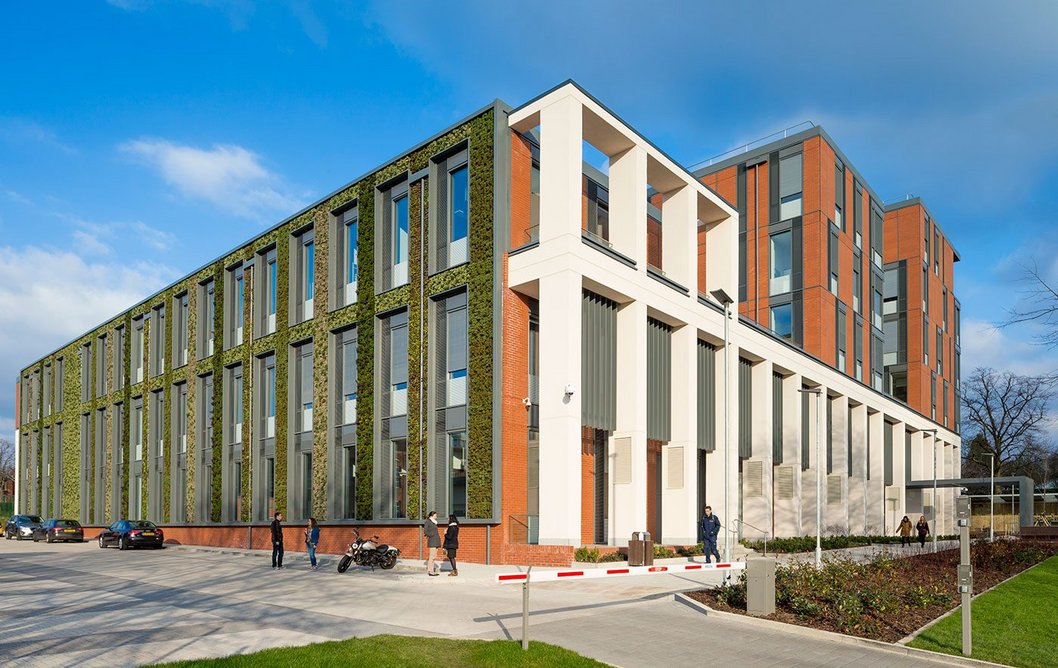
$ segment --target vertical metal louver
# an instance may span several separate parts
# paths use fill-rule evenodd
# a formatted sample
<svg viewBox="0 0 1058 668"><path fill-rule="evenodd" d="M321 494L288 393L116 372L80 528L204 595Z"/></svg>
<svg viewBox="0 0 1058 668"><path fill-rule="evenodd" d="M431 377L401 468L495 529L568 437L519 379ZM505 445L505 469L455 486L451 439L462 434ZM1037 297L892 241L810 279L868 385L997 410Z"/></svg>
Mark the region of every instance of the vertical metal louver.
<svg viewBox="0 0 1058 668"><path fill-rule="evenodd" d="M698 448L707 452L714 452L716 445L716 379L715 375L716 357L716 347L699 340L697 346L697 440Z"/></svg>
<svg viewBox="0 0 1058 668"><path fill-rule="evenodd" d="M747 359L739 358L738 373L738 422L739 432L738 437L739 457L745 459L752 456L752 363Z"/></svg>
<svg viewBox="0 0 1058 668"><path fill-rule="evenodd" d="M591 292L584 291L582 299L582 343L581 347L582 361L582 425L606 431L616 430L616 374L617 356L616 333L617 325L616 321L617 303Z"/></svg>
<svg viewBox="0 0 1058 668"><path fill-rule="evenodd" d="M888 486L893 485L893 424L886 422L883 429L884 437L884 485Z"/></svg>
<svg viewBox="0 0 1058 668"><path fill-rule="evenodd" d="M779 374L773 373L773 406L772 443L773 447L772 456L774 465L783 463L783 377Z"/></svg>
<svg viewBox="0 0 1058 668"><path fill-rule="evenodd" d="M648 319L647 348L647 438L662 441L671 440L671 327L654 319Z"/></svg>

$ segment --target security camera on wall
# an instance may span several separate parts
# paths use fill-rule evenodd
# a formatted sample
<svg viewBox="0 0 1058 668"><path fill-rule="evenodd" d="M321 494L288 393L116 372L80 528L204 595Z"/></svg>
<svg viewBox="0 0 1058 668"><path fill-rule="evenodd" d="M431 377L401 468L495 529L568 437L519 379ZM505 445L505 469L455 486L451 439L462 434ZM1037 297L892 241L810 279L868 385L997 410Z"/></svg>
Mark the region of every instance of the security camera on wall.
<svg viewBox="0 0 1058 668"><path fill-rule="evenodd" d="M573 395L575 391L575 388L573 384L567 384L565 387L565 395L568 397Z"/></svg>
<svg viewBox="0 0 1058 668"><path fill-rule="evenodd" d="M525 397L522 401L523 406L528 409L532 407L532 402L530 398L529 397Z"/></svg>

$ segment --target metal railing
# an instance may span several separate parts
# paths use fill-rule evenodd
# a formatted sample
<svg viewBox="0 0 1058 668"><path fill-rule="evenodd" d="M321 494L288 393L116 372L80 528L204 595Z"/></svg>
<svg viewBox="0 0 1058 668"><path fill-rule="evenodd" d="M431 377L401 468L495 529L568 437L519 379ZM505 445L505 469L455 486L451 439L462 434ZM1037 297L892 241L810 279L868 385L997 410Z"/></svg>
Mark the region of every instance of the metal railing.
<svg viewBox="0 0 1058 668"><path fill-rule="evenodd" d="M784 139L794 134L816 127L812 121L805 121L798 124L729 150L703 161L691 165L687 168L691 171L701 167L707 167L737 155L747 153L755 148L768 144L779 139Z"/></svg>
<svg viewBox="0 0 1058 668"><path fill-rule="evenodd" d="M731 522L736 523L742 526L751 528L763 535L764 551L764 556L767 556L767 544L769 536L768 532L761 529L738 518L733 518Z"/></svg>
<svg viewBox="0 0 1058 668"><path fill-rule="evenodd" d="M521 514L517 514L508 516L508 541L512 544L534 545L539 543L539 516L535 515Z"/></svg>

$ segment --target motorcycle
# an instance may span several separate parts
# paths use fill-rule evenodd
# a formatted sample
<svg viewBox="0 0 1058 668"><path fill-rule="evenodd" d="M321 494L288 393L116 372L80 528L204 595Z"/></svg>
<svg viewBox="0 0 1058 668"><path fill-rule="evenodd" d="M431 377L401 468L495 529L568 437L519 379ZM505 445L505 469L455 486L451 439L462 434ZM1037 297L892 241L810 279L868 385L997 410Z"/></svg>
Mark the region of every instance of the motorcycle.
<svg viewBox="0 0 1058 668"><path fill-rule="evenodd" d="M358 529L354 528L354 541L350 543L346 552L339 561L337 568L339 573L344 573L352 563L361 566L377 567L387 570L391 569L396 565L400 552L398 548L384 544L378 544L379 537L375 535L372 540L362 538Z"/></svg>

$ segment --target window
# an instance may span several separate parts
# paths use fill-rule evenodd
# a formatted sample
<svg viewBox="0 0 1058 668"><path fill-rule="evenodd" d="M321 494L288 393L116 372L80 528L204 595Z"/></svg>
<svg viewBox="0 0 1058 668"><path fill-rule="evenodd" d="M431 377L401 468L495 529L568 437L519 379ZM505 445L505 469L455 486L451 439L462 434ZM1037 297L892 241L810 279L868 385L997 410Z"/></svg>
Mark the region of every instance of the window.
<svg viewBox="0 0 1058 668"><path fill-rule="evenodd" d="M278 265L276 248L274 247L261 251L257 255L257 266L262 268L254 273L257 277L256 288L260 297L254 299L256 326L255 336L260 337L270 335L276 331Z"/></svg>
<svg viewBox="0 0 1058 668"><path fill-rule="evenodd" d="M871 252L872 263L881 269L883 260L883 225L884 215L873 198L870 202L870 224Z"/></svg>
<svg viewBox="0 0 1058 668"><path fill-rule="evenodd" d="M839 244L837 235L832 229L829 236L828 251L829 289L836 296L839 290Z"/></svg>
<svg viewBox="0 0 1058 668"><path fill-rule="evenodd" d="M835 162L835 206L834 223L843 231L845 231L845 225L843 213L845 205L845 172L844 167L840 161Z"/></svg>
<svg viewBox="0 0 1058 668"><path fill-rule="evenodd" d="M43 416L47 418L51 413L52 391L51 384L52 369L50 365L45 365L43 372L43 386L40 394L40 398L42 405Z"/></svg>
<svg viewBox="0 0 1058 668"><path fill-rule="evenodd" d="M335 265L337 270L334 274L337 279L335 283L336 295L335 306L339 307L357 303L358 269L359 252L358 241L358 206L354 204L347 208L334 212L334 237L336 241L335 252Z"/></svg>
<svg viewBox="0 0 1058 668"><path fill-rule="evenodd" d="M772 306L770 310L770 325L773 332L780 337L788 340L792 340L792 304L788 303L786 304Z"/></svg>
<svg viewBox="0 0 1058 668"><path fill-rule="evenodd" d="M224 294L225 308L224 320L225 324L224 337L226 349L243 344L243 333L245 318L245 290L243 265L239 264L227 271L227 286Z"/></svg>
<svg viewBox="0 0 1058 668"><path fill-rule="evenodd" d="M106 357L106 350L107 336L104 334L96 338L95 357L95 396L100 397L105 396L108 391Z"/></svg>
<svg viewBox="0 0 1058 668"><path fill-rule="evenodd" d="M435 273L468 261L469 185L468 150L464 148L455 153L432 161L431 191L430 271ZM402 215L407 216L405 196ZM398 224L397 240L401 238Z"/></svg>
<svg viewBox="0 0 1058 668"><path fill-rule="evenodd" d="M376 293L384 292L408 283L409 203L408 181L404 179L377 192L376 196L375 273Z"/></svg>
<svg viewBox="0 0 1058 668"><path fill-rule="evenodd" d="M381 497L375 500L375 516L394 518L406 517L407 507L407 438L408 330L408 312L404 310L378 319L378 381L380 389L382 478L380 485Z"/></svg>
<svg viewBox="0 0 1058 668"><path fill-rule="evenodd" d="M131 423L130 446L131 452L130 461L138 462L142 460L143 450L143 417L142 398L137 398L134 402L132 409Z"/></svg>
<svg viewBox="0 0 1058 668"><path fill-rule="evenodd" d="M114 374L114 390L122 390L125 386L125 378L126 356L125 350L126 332L124 326L116 326L115 331L113 354L114 360L113 372Z"/></svg>
<svg viewBox="0 0 1058 668"><path fill-rule="evenodd" d="M165 448L163 423L164 421L164 392L160 390L150 393L150 404L151 411L149 423L149 428L151 436L152 455L157 458L161 458L165 456Z"/></svg>
<svg viewBox="0 0 1058 668"><path fill-rule="evenodd" d="M276 366L274 354L270 354L260 359L259 393L260 409L262 418L260 438L266 439L275 438L276 396Z"/></svg>
<svg viewBox="0 0 1058 668"><path fill-rule="evenodd" d="M769 287L771 296L791 292L792 260L792 231L785 231L770 236L769 258L771 266Z"/></svg>
<svg viewBox="0 0 1058 668"><path fill-rule="evenodd" d="M174 451L179 454L184 455L187 451L187 396L188 392L186 383L181 383L174 386L174 393L175 401L172 426L174 445Z"/></svg>
<svg viewBox="0 0 1058 668"><path fill-rule="evenodd" d="M934 270L935 275L940 275L940 263L941 247L938 227L934 226L934 244L933 248Z"/></svg>
<svg viewBox="0 0 1058 668"><path fill-rule="evenodd" d="M313 345L310 341L294 347L294 371L292 388L293 394L293 403L295 407L295 433L313 432Z"/></svg>
<svg viewBox="0 0 1058 668"><path fill-rule="evenodd" d="M852 301L854 313L859 314L861 313L860 301L861 302L860 296L862 292L862 282L859 258L854 256L853 271L853 292Z"/></svg>
<svg viewBox="0 0 1058 668"><path fill-rule="evenodd" d="M846 359L847 341L847 319L845 306L839 302L836 308L836 363L837 369L843 373L847 373Z"/></svg>
<svg viewBox="0 0 1058 668"><path fill-rule="evenodd" d="M151 376L155 377L165 372L166 364L165 337L165 328L166 310L165 305L161 304L152 309L152 320L150 326L150 368Z"/></svg>
<svg viewBox="0 0 1058 668"><path fill-rule="evenodd" d="M944 332L948 330L948 291L946 287L942 287L942 306L943 328Z"/></svg>
<svg viewBox="0 0 1058 668"><path fill-rule="evenodd" d="M91 381L91 343L86 343L81 346L79 350L80 354L81 385L80 398L81 402L85 402L90 399ZM23 413L23 420L28 422L30 417L29 406L30 402L27 399ZM28 377L26 377L23 387L23 396L29 397L29 390Z"/></svg>
<svg viewBox="0 0 1058 668"><path fill-rule="evenodd" d="M924 220L923 237L923 261L925 266L929 266L930 256L930 220L927 214Z"/></svg>
<svg viewBox="0 0 1058 668"><path fill-rule="evenodd" d="M54 403L54 409L57 414L64 410L64 358L59 357L55 363L55 371L54 390L55 394ZM957 316L955 321L958 322Z"/></svg>
<svg viewBox="0 0 1058 668"><path fill-rule="evenodd" d="M241 364L229 369L229 389L227 398L228 412L228 423L227 437L228 444L242 444L243 402L243 374Z"/></svg>
<svg viewBox="0 0 1058 668"><path fill-rule="evenodd" d="M403 312L386 319L389 328L384 332L387 345L383 362L388 372L385 376L388 380L387 386L383 388L383 392L389 398L387 411L384 416L394 416L405 415L407 411L408 353L408 336L407 313Z"/></svg>
<svg viewBox="0 0 1058 668"><path fill-rule="evenodd" d="M862 248L862 238L863 212L862 208L863 194L862 188L858 182L854 178L854 200L853 205L854 227L854 235L853 233L854 244L856 248Z"/></svg>
<svg viewBox="0 0 1058 668"><path fill-rule="evenodd" d="M467 339L467 295L464 290L454 294L434 300L432 330L435 334L432 350L433 367L432 382L435 389L432 404L435 413L434 426L434 441L437 445L431 455L445 465L432 473L435 490L434 502L439 511L465 516L467 511L466 469Z"/></svg>
<svg viewBox="0 0 1058 668"><path fill-rule="evenodd" d="M863 322L861 318L855 317L853 337L854 345L854 376L857 381L863 382Z"/></svg>
<svg viewBox="0 0 1058 668"><path fill-rule="evenodd" d="M336 334L337 357L336 362L338 366L336 373L339 385L335 394L338 402L337 411L339 425L354 425L357 420L357 396L358 390L357 367L357 332L354 328Z"/></svg>
<svg viewBox="0 0 1058 668"><path fill-rule="evenodd" d="M313 318L314 311L315 253L314 228L308 228L293 235L291 239L291 256L292 260L290 289L291 295L291 322L302 322Z"/></svg>
<svg viewBox="0 0 1058 668"><path fill-rule="evenodd" d="M929 347L929 325L927 320L923 318L922 333L922 340L923 362L924 365L929 366L929 353L928 355Z"/></svg>
<svg viewBox="0 0 1058 668"><path fill-rule="evenodd" d="M936 346L935 351L937 362L937 375L943 375L943 356L942 352L943 350L942 329L938 326L936 329Z"/></svg>
<svg viewBox="0 0 1058 668"><path fill-rule="evenodd" d="M187 451L187 400L188 390L186 382L173 386L173 412L172 416L173 462L173 502L171 506L171 515L172 521L180 523L188 521L186 512L188 489Z"/></svg>
<svg viewBox="0 0 1058 668"><path fill-rule="evenodd" d="M798 153L779 160L779 172L780 222L802 215L802 154Z"/></svg>
<svg viewBox="0 0 1058 668"><path fill-rule="evenodd" d="M924 314L928 314L929 308L929 295L928 272L927 265L924 265L922 272L922 309Z"/></svg>
<svg viewBox="0 0 1058 668"><path fill-rule="evenodd" d="M175 319L173 324L172 341L172 356L174 368L186 365L188 361L188 313L189 303L188 294L184 292L174 298L173 302Z"/></svg>
<svg viewBox="0 0 1058 668"><path fill-rule="evenodd" d="M871 386L878 391L884 391L883 384L883 367L884 344L883 339L876 335L872 335L871 340L871 373L872 381Z"/></svg>
<svg viewBox="0 0 1058 668"><path fill-rule="evenodd" d="M214 483L213 478L214 474L213 453L214 384L213 375L209 374L199 379L200 389L199 397L200 405L198 415L202 416L202 424L198 430L200 455L197 467L198 475L198 482L196 487L198 491L197 517L198 521L208 521L212 519L212 506Z"/></svg>
<svg viewBox="0 0 1058 668"><path fill-rule="evenodd" d="M936 398L937 392L937 381L936 374L931 374L931 419L936 421L937 407L937 402Z"/></svg>
<svg viewBox="0 0 1058 668"><path fill-rule="evenodd" d="M592 179L584 176L587 217L585 231L594 239L609 243L609 222L608 189Z"/></svg>
<svg viewBox="0 0 1058 668"><path fill-rule="evenodd" d="M883 313L883 304L882 293L877 284L878 281L874 279L872 289L872 325L878 329L882 329Z"/></svg>
<svg viewBox="0 0 1058 668"><path fill-rule="evenodd" d="M213 280L209 280L199 285L198 302L198 334L197 339L199 359L210 357L214 351L215 313L215 285Z"/></svg>
<svg viewBox="0 0 1058 668"><path fill-rule="evenodd" d="M960 304L956 301L954 304L954 343L956 347L961 346L961 339L960 332L961 328L960 315Z"/></svg>

